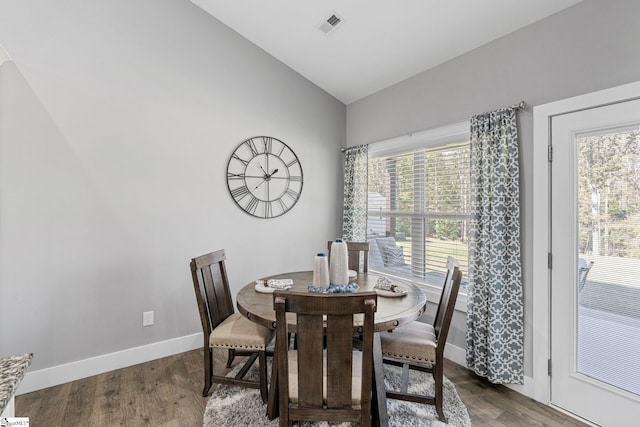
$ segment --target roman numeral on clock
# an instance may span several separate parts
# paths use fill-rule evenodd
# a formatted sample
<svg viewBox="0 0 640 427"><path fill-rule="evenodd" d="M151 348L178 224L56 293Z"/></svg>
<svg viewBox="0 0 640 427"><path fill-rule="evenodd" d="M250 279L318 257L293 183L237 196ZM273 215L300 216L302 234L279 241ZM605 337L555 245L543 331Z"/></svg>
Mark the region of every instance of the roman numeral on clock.
<svg viewBox="0 0 640 427"><path fill-rule="evenodd" d="M241 162L242 162L246 167L249 163L250 162L241 158L235 153L233 153L231 157Z"/></svg>
<svg viewBox="0 0 640 427"><path fill-rule="evenodd" d="M231 180L236 180L243 179L245 178L245 174L243 173L237 173L239 174L228 172L227 177L227 178Z"/></svg>
<svg viewBox="0 0 640 427"><path fill-rule="evenodd" d="M244 143L247 145L251 152L251 156L254 157L258 154L258 151L256 146L253 140L251 139L249 140L248 140Z"/></svg>
<svg viewBox="0 0 640 427"><path fill-rule="evenodd" d="M237 200L239 200L243 199L246 195L250 193L250 192L247 186L242 186L231 190L232 197Z"/></svg>
<svg viewBox="0 0 640 427"><path fill-rule="evenodd" d="M246 207L247 212L252 213L250 214L255 214L256 210L257 207L260 201L259 199L254 196L251 196L251 198L247 204Z"/></svg>
<svg viewBox="0 0 640 427"><path fill-rule="evenodd" d="M294 200L298 200L297 199L300 193L290 188L288 188L285 193L285 194Z"/></svg>
<svg viewBox="0 0 640 427"><path fill-rule="evenodd" d="M273 143L272 138L268 137L263 137L264 151L264 153L270 153L272 149L272 145Z"/></svg>

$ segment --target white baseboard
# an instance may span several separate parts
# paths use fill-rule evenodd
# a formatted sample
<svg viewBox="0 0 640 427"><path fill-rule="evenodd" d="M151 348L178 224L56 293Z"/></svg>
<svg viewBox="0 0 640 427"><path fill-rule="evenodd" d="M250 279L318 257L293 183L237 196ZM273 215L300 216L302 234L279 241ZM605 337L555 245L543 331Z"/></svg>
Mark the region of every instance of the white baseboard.
<svg viewBox="0 0 640 427"><path fill-rule="evenodd" d="M533 377L524 376L524 384L505 384L505 386L511 389L532 399L536 400L536 394L534 388L534 381ZM549 401L539 401L544 404L548 406Z"/></svg>
<svg viewBox="0 0 640 427"><path fill-rule="evenodd" d="M466 367L466 350L448 343L445 349L445 357L453 362ZM536 400L534 390L534 382L532 377L524 376L524 384L505 384L505 386L519 393ZM541 402L545 404L549 402Z"/></svg>
<svg viewBox="0 0 640 427"><path fill-rule="evenodd" d="M458 364L466 367L466 350L460 347L455 346L448 342L447 343L444 353L445 358L450 360Z"/></svg>
<svg viewBox="0 0 640 427"><path fill-rule="evenodd" d="M4 410L0 415L0 419L8 418L12 418L15 417L15 398L13 395L9 400Z"/></svg>
<svg viewBox="0 0 640 427"><path fill-rule="evenodd" d="M16 395L23 394L114 370L192 350L202 347L203 340L202 333L190 335L111 353L27 373L16 391Z"/></svg>

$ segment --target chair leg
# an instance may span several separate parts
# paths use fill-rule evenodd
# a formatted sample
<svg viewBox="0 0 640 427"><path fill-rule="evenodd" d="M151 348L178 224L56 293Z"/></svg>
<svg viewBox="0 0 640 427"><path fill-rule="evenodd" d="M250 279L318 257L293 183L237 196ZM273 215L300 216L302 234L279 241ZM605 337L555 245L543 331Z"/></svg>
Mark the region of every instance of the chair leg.
<svg viewBox="0 0 640 427"><path fill-rule="evenodd" d="M259 351L259 358L258 362L260 387L260 392L263 403L267 403L268 399L267 376L267 366L266 351Z"/></svg>
<svg viewBox="0 0 640 427"><path fill-rule="evenodd" d="M292 423L291 422L288 418L288 412L287 408L280 408L279 423L279 427L290 427Z"/></svg>
<svg viewBox="0 0 640 427"><path fill-rule="evenodd" d="M410 368L409 364L404 363L402 367L401 382L401 390L399 390L403 393L407 393L408 392L409 372Z"/></svg>
<svg viewBox="0 0 640 427"><path fill-rule="evenodd" d="M213 361L213 352L211 348L206 345L204 347L204 388L202 393L204 397L208 396L212 385Z"/></svg>
<svg viewBox="0 0 640 427"><path fill-rule="evenodd" d="M434 387L435 385L434 394L436 410L439 420L446 424L448 419L444 416L443 407L443 363L437 363L434 368L433 376L434 378Z"/></svg>
<svg viewBox="0 0 640 427"><path fill-rule="evenodd" d="M228 349L228 355L226 367L229 368L231 368L233 360L234 360L235 356L235 349Z"/></svg>
<svg viewBox="0 0 640 427"><path fill-rule="evenodd" d="M213 364L213 348L205 347L204 352L204 382L203 397L207 397L212 387L213 383L220 383L240 385L246 387L259 388L263 403L266 403L268 399L267 359L267 353L272 354L272 352L261 351L259 352L248 352L242 351L236 352L235 349L228 349L228 354L227 367L230 368L235 356L248 356L248 358L244 363L235 378L227 378L224 376L215 376ZM255 362L258 358L259 382L244 379L245 374Z"/></svg>
<svg viewBox="0 0 640 427"><path fill-rule="evenodd" d="M367 404L362 406L361 418L361 422L360 423L361 427L371 427L372 425L372 413L373 415L372 406L373 406L371 402Z"/></svg>

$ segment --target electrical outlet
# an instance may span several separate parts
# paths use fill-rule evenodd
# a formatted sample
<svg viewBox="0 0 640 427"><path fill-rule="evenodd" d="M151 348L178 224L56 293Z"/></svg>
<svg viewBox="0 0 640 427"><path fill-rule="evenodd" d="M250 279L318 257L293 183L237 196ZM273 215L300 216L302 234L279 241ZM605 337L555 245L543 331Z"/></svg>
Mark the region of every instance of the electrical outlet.
<svg viewBox="0 0 640 427"><path fill-rule="evenodd" d="M146 311L148 312L143 312L143 326L150 326L154 324L154 311Z"/></svg>

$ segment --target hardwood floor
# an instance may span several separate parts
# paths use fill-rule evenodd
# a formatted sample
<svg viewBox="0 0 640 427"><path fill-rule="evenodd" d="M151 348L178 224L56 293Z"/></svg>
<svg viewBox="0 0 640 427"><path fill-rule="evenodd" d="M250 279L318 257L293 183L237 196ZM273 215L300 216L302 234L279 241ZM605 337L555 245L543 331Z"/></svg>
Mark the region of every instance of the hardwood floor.
<svg viewBox="0 0 640 427"><path fill-rule="evenodd" d="M16 416L29 417L31 427L112 426L194 427L202 425L206 399L201 396L203 384L203 358L201 349L180 354L22 395L16 397ZM466 369L453 363L447 363L444 374L454 382L459 394L469 411L473 426L481 427L524 426L587 426L570 417L502 386L496 386L476 376Z"/></svg>
<svg viewBox="0 0 640 427"><path fill-rule="evenodd" d="M16 416L29 417L31 427L80 426L138 426L171 427L202 426L202 422L206 401L202 396L203 378L203 358L201 349L188 352L121 369L22 395L16 397Z"/></svg>
<svg viewBox="0 0 640 427"><path fill-rule="evenodd" d="M504 386L495 385L471 372L463 366L448 361L445 365L445 376L454 383L462 401L468 409L473 426L483 427L488 426L494 427L519 426L563 426L584 427L588 425L545 405L531 399Z"/></svg>

